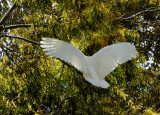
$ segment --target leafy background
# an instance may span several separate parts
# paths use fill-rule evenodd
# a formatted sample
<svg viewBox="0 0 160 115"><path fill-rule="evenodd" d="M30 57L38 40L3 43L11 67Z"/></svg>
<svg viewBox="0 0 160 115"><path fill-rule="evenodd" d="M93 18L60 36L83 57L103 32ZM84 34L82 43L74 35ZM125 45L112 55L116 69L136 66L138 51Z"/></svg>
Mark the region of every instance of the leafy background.
<svg viewBox="0 0 160 115"><path fill-rule="evenodd" d="M0 113L3 114L101 114L143 114L147 115L160 113L160 30L160 5L159 0L87 0L6 0L0 1L0 76ZM96 87L87 82L82 76L82 74L72 66L60 60L46 56L39 45L42 37L51 37L65 41L72 44L80 49L85 55L89 56L93 54L103 47L119 42L129 42L134 44L137 50L137 58L131 60L119 66L104 79L112 85L108 89L104 89Z"/></svg>

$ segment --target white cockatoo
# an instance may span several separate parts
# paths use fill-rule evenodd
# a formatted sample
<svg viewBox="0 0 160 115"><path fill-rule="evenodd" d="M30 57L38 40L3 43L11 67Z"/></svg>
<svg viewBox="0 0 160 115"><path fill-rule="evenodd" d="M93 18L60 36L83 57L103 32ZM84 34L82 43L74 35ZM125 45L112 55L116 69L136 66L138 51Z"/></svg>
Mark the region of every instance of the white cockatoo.
<svg viewBox="0 0 160 115"><path fill-rule="evenodd" d="M136 57L136 51L135 46L127 42L122 42L108 46L105 47L99 50L98 52L91 56L86 56L78 49L72 45L63 41L57 39L51 38L42 38L43 41L40 42L42 47L45 52L46 50L46 55L49 55L49 57L53 57L58 58L65 61L66 62L71 64L83 73L83 77L89 82L95 86L105 88L107 88L111 85L104 80L105 76L106 76L115 69L118 65L119 64L121 64L129 60L133 57Z"/></svg>

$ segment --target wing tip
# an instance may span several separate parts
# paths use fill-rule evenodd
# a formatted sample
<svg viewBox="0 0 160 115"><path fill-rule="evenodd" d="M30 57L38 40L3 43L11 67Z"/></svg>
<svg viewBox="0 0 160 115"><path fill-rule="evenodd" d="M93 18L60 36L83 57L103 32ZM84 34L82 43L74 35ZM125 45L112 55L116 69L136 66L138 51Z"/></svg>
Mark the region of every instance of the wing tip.
<svg viewBox="0 0 160 115"><path fill-rule="evenodd" d="M54 38L44 37L43 37L41 42L40 40L40 45L47 44L51 44L49 43L53 42L57 40Z"/></svg>

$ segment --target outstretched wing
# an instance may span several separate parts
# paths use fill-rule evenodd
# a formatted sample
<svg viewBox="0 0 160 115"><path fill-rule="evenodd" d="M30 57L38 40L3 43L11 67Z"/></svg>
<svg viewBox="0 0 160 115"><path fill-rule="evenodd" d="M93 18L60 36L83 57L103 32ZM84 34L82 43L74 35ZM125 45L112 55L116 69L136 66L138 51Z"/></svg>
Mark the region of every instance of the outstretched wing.
<svg viewBox="0 0 160 115"><path fill-rule="evenodd" d="M90 57L88 57L89 62L90 62L100 79L104 79L105 75L106 76L118 66L118 64L121 64L129 60L133 57L136 57L136 50L134 46L134 45L131 44L126 42L122 42L120 43L114 44L110 46L105 47L103 48L92 56Z"/></svg>
<svg viewBox="0 0 160 115"><path fill-rule="evenodd" d="M68 63L70 63L74 66L79 70L82 72L84 72L85 71L87 66L86 67L87 62L85 61L87 61L85 55L78 49L70 44L60 40L52 38L42 38L43 41L39 42L41 43L41 47L45 49L42 49L47 52L45 53L51 57L59 58L59 59L63 60Z"/></svg>

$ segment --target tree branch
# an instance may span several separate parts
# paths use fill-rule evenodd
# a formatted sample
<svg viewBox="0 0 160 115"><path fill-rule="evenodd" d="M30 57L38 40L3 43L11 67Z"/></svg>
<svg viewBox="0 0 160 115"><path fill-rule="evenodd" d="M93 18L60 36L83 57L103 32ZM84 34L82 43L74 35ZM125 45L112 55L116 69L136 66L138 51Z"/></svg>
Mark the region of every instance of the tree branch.
<svg viewBox="0 0 160 115"><path fill-rule="evenodd" d="M34 41L26 39L26 38L16 36L3 34L3 35L0 36L1 37L8 37L20 39L26 41L30 43L32 43L36 45L39 45L40 47L40 44Z"/></svg>
<svg viewBox="0 0 160 115"><path fill-rule="evenodd" d="M0 35L0 39L1 37L11 37L11 38L17 38L17 39L20 39L33 44L32 43L36 45L40 46L40 43L30 40L27 39L22 37L14 36L13 35L2 34L2 35ZM76 68L68 63L60 59L60 58L56 58L56 59L60 60L63 63L66 65L72 70L73 67L74 71L76 71L78 74L82 75L82 73ZM55 58L55 57L54 58Z"/></svg>
<svg viewBox="0 0 160 115"><path fill-rule="evenodd" d="M17 39L20 39L33 44L32 43L36 45L40 46L40 43L30 40L27 39L22 37L14 36L13 35L2 34L2 35L0 35L0 39L1 37L11 37L11 38L17 38ZM56 58L56 59L60 60L63 63L66 65L72 70L73 67L74 71L76 71L78 74L82 75L82 73L76 68L68 63L60 59L60 58ZM55 58L55 57L54 58Z"/></svg>
<svg viewBox="0 0 160 115"><path fill-rule="evenodd" d="M22 27L25 28L31 27L32 24L16 24L18 25L13 25L2 27L0 27L0 31L4 30L5 29L13 29Z"/></svg>
<svg viewBox="0 0 160 115"><path fill-rule="evenodd" d="M16 6L16 2L14 2L12 6L6 13L3 17L0 22L0 25L2 25L7 19L10 14L14 9Z"/></svg>
<svg viewBox="0 0 160 115"><path fill-rule="evenodd" d="M149 9L139 12L128 17L123 17L127 14L124 14L118 18L114 19L117 20L126 20L134 18L137 16L138 16L144 13L151 12L156 12L160 11L160 9L153 9L149 8Z"/></svg>

